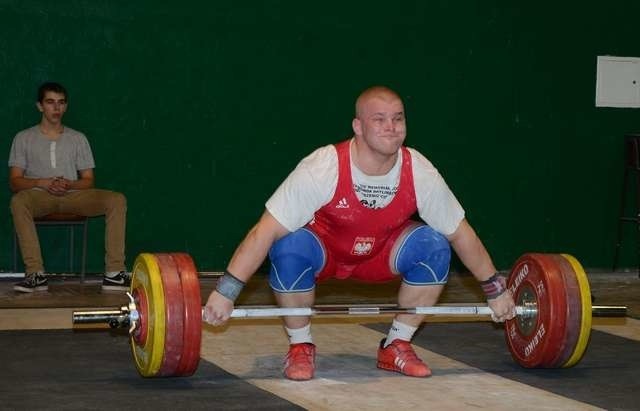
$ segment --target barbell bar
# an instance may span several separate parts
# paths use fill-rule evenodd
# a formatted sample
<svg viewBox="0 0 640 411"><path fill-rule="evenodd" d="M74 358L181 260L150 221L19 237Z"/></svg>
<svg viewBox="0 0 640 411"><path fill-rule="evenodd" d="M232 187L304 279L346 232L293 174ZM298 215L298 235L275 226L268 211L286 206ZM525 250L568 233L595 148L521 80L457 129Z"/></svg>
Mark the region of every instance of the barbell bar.
<svg viewBox="0 0 640 411"><path fill-rule="evenodd" d="M368 305L317 305L312 307L240 306L234 309L231 314L230 318L266 318L288 316L356 315L373 316L404 313L408 314L460 316L484 316L493 314L491 308L483 305L466 305L462 306L448 305L440 305L424 307L403 308L393 305L372 306ZM135 319L140 318L136 308L129 305L123 307L101 310L85 311L73 311L73 324L107 324L113 328L128 328L131 324L131 316ZM592 307L592 317L625 317L627 313L627 306L613 306L600 305ZM535 306L516 306L516 316L535 316L537 312Z"/></svg>
<svg viewBox="0 0 640 411"><path fill-rule="evenodd" d="M132 282L128 305L116 309L75 311L72 318L73 324L106 323L115 328L128 327L133 355L138 372L145 377L172 376L187 376L193 374L197 368L199 360L203 311L197 271L191 256L183 253L159 254L142 253L136 259L132 272ZM628 310L623 306L592 306L590 288L586 274L578 261L568 254L550 254L528 253L520 257L513 266L506 284L516 303L516 318L505 321L505 336L508 348L514 360L525 368L553 368L574 366L584 356L590 337L592 316L625 317ZM378 315L403 313L412 314L462 316L489 315L493 312L487 305L440 305L425 307L404 308L393 305L372 306L368 305L319 305L305 308L293 308L269 306L255 307L236 307L231 314L231 318L258 318L288 316L346 315Z"/></svg>

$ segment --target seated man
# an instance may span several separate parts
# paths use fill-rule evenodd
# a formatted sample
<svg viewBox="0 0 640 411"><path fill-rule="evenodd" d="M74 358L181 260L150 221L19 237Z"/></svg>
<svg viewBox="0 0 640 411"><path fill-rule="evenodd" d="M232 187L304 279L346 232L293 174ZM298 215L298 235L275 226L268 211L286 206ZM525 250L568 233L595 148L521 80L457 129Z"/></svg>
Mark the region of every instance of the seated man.
<svg viewBox="0 0 640 411"><path fill-rule="evenodd" d="M403 145L406 135L405 113L401 98L391 89L377 86L366 90L357 98L352 126L355 135L352 139L320 148L302 160L266 203L266 211L237 248L224 275L208 298L203 317L209 324L218 325L229 319L235 298L268 254L271 262L270 283L279 305L285 307L309 307L313 305L316 283L329 278L348 278L377 283L402 278L397 304L404 308L435 305L447 281L452 247L465 265L482 285L496 322L515 317L515 304L483 244L465 218L465 212L435 167L420 153ZM432 370L414 353L410 341L425 316L404 313L396 315L387 337L378 344L377 367L416 377L428 377ZM313 377L315 368L315 351L308 317L283 317L290 345L285 361L284 375L291 380L306 380ZM424 222L409 219L417 212Z"/></svg>
<svg viewBox="0 0 640 411"><path fill-rule="evenodd" d="M126 199L123 194L105 190L94 189L94 160L90 146L85 135L64 125L62 120L67 108L67 92L62 85L55 83L45 83L39 87L36 105L42 116L39 124L18 133L13 140L8 163L10 168L9 177L10 188L15 193L11 200L11 211L25 267L25 280L15 285L14 290L22 292L44 291L48 289L40 246L33 218L53 213L67 213L88 216L106 215L105 256L106 267L102 286L102 290L128 290L131 280L125 270L125 255L124 250L126 215Z"/></svg>

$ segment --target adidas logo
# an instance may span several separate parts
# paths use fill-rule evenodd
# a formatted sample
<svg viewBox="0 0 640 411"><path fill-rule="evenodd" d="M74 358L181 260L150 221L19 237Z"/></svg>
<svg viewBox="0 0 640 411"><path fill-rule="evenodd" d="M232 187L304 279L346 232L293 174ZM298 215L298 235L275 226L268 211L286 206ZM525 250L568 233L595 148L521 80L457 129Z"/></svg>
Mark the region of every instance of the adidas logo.
<svg viewBox="0 0 640 411"><path fill-rule="evenodd" d="M401 359L400 357L396 357L394 361L394 363L400 370L404 370L403 369L406 363L406 361Z"/></svg>
<svg viewBox="0 0 640 411"><path fill-rule="evenodd" d="M346 198L343 197L338 203L335 207L336 208L340 208L345 209L349 208L349 206L347 202Z"/></svg>

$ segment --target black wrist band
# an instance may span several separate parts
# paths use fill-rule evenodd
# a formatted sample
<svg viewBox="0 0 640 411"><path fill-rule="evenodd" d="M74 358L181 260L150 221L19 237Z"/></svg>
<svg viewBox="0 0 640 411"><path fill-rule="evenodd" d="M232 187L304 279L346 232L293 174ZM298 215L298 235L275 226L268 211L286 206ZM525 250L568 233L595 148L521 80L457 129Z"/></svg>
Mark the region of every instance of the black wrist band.
<svg viewBox="0 0 640 411"><path fill-rule="evenodd" d="M507 289L506 284L506 279L502 276L495 272L489 279L480 282L481 287L487 298L488 299L494 299L498 297L504 293Z"/></svg>
<svg viewBox="0 0 640 411"><path fill-rule="evenodd" d="M237 278L229 272L225 270L224 274L218 281L216 287L216 291L220 294L232 301L235 301L244 287L245 283Z"/></svg>

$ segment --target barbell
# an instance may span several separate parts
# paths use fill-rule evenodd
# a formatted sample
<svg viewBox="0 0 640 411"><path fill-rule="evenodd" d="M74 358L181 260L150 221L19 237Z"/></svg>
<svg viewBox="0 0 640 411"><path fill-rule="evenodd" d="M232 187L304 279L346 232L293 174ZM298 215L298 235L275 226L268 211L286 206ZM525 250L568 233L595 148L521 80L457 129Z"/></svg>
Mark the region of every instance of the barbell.
<svg viewBox="0 0 640 411"><path fill-rule="evenodd" d="M119 308L73 312L73 324L88 324L107 323L113 328L129 328L131 350L137 370L143 377L178 376L190 376L196 371L200 357L202 311L200 288L197 271L192 258L186 253L155 254L143 253L135 259L128 304ZM592 316L626 316L627 309L623 306L592 306L590 286L584 269L575 258L567 254L550 254L528 253L517 259L506 283L516 302L516 317L505 322L505 336L508 348L514 360L525 368L566 368L577 364L583 356L590 338ZM493 312L487 305L440 306L404 308L392 305L375 306L357 305L319 305L312 307L290 308L272 307L236 307L231 314L231 318L334 315L378 315L404 313L413 314L462 316L489 315Z"/></svg>

